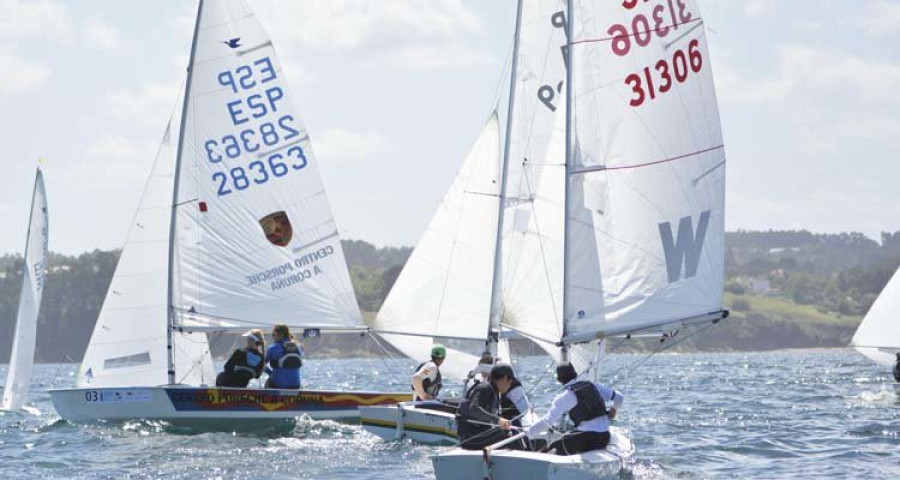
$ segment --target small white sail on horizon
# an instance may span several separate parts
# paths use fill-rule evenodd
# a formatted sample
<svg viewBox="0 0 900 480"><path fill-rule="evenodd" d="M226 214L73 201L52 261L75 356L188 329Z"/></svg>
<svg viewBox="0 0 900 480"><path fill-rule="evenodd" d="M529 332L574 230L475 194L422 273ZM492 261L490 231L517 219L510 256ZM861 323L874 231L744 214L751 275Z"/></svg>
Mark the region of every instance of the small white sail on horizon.
<svg viewBox="0 0 900 480"><path fill-rule="evenodd" d="M47 201L42 172L38 167L36 174L27 234L22 275L22 283L18 307L16 323L6 381L4 385L1 409L13 411L24 409L28 400L35 354L37 325L45 282L48 256L48 216Z"/></svg>
<svg viewBox="0 0 900 480"><path fill-rule="evenodd" d="M900 295L900 269L898 269L883 289L864 317L851 340L850 345L862 354L874 362L882 366L891 367L896 361L896 355L900 350Z"/></svg>

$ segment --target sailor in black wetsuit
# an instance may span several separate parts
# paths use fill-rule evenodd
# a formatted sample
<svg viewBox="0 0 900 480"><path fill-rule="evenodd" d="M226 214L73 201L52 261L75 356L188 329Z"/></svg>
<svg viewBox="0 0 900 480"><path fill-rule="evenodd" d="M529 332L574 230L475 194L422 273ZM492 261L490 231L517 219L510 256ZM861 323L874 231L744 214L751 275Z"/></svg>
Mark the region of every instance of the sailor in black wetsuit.
<svg viewBox="0 0 900 480"><path fill-rule="evenodd" d="M511 423L508 419L500 417L500 397L509 390L514 378L512 368L506 365L499 365L492 368L490 375L490 381L480 382L470 389L465 399L460 405L457 415L457 429L462 449L475 450L480 449L507 438Z"/></svg>
<svg viewBox="0 0 900 480"><path fill-rule="evenodd" d="M600 384L588 381L578 381L574 367L568 363L562 363L557 368L557 379L566 389L555 397L547 414L527 430L529 438L549 429L566 413L575 425L575 431L567 433L565 437L550 444L547 450L554 451L559 455L571 455L604 448L610 442L609 423L624 400L624 396L619 392ZM606 406L610 401L614 406L608 410Z"/></svg>
<svg viewBox="0 0 900 480"><path fill-rule="evenodd" d="M900 382L900 353L899 351L896 355L896 360L893 369L893 376L896 382Z"/></svg>
<svg viewBox="0 0 900 480"><path fill-rule="evenodd" d="M226 363L223 371L216 377L216 386L227 387L246 388L251 379L261 377L265 364L262 352L264 348L264 339L262 331L257 328L242 335L246 340L246 346L241 349L236 349Z"/></svg>

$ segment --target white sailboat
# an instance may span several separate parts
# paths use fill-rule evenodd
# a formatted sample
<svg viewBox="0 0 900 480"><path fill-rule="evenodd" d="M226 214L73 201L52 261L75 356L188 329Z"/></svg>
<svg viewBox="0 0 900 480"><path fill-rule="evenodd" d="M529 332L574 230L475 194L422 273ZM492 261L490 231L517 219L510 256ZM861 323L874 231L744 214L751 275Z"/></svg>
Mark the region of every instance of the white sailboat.
<svg viewBox="0 0 900 480"><path fill-rule="evenodd" d="M898 270L888 282L861 322L851 341L851 346L877 364L886 367L892 367L897 361L897 355L900 351L900 322L897 317L900 312L900 270ZM896 379L899 383L900 379Z"/></svg>
<svg viewBox="0 0 900 480"><path fill-rule="evenodd" d="M19 302L16 325L7 376L4 386L1 409L11 411L23 410L34 411L26 405L29 393L35 354L37 322L40 310L42 294L45 281L48 255L48 215L46 194L41 170L37 168L24 256L22 285Z"/></svg>
<svg viewBox="0 0 900 480"><path fill-rule="evenodd" d="M671 0L610 2L606 0L570 0L551 2L522 2L526 8L557 6L558 14L540 21L565 27L567 34L561 46L567 64L565 81L551 90L543 89L547 110L564 110L564 121L544 115L544 131L551 130L544 155L527 158L513 153L511 165L521 164L519 198L529 200L519 205L507 250L503 325L533 340L555 358L572 361L581 373L587 373L589 359L600 354L605 338L649 332L669 332L692 324L715 323L728 315L723 309L725 155L703 21L694 0ZM614 427L610 445L604 450L569 456L497 450L473 451L455 450L432 457L437 479L588 479L621 472L634 452L630 440Z"/></svg>
<svg viewBox="0 0 900 480"><path fill-rule="evenodd" d="M78 374L76 388L50 391L55 408L64 419L79 422L147 418L194 425L225 419L230 427L240 420L286 419L306 414L313 418L358 418L359 405L391 404L412 398L406 393L216 388L206 332L267 328L281 322L295 329L329 331L366 331L356 302L341 244L307 133L291 98L270 38L243 0L200 0L183 103L175 151L168 128Z"/></svg>
<svg viewBox="0 0 900 480"><path fill-rule="evenodd" d="M496 112L491 115L426 230L387 297L374 322L373 328L384 339L411 359L427 359L433 342L450 339L490 350L494 275L502 186L499 119ZM403 402L394 407L360 407L361 422L365 429L387 440L407 437L421 443L456 443L455 411L437 402ZM460 381L478 364L478 357L458 349L450 348L440 370L446 378Z"/></svg>

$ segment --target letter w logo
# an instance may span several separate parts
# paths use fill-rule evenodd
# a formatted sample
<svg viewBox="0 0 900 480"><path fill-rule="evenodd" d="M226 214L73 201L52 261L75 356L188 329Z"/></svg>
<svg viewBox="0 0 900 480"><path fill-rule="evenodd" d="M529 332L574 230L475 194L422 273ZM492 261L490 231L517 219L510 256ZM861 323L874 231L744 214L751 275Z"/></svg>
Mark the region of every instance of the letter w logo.
<svg viewBox="0 0 900 480"><path fill-rule="evenodd" d="M677 241L675 240L670 221L658 224L665 255L669 284L680 280L682 276L682 266L684 265L684 278L690 278L696 275L697 270L709 221L710 211L708 210L701 213L695 237L692 225L692 220L690 216L681 218L679 222Z"/></svg>

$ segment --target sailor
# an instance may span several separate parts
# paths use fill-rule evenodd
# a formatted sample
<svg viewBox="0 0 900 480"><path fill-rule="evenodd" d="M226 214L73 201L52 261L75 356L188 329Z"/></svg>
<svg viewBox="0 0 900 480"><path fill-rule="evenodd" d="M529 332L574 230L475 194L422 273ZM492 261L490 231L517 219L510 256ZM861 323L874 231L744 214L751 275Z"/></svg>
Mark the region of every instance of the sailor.
<svg viewBox="0 0 900 480"><path fill-rule="evenodd" d="M524 388L524 387L514 375L511 379L511 384L508 390L501 395L500 404L500 416L511 421L514 426L519 427L523 427L522 418L532 409ZM505 365L499 363L497 365Z"/></svg>
<svg viewBox="0 0 900 480"><path fill-rule="evenodd" d="M280 388L285 389L300 388L301 384L300 369L302 365L303 350L301 345L296 342L287 325L280 324L273 326L273 343L268 349L265 357L267 364L265 370L269 375L265 388Z"/></svg>
<svg viewBox="0 0 900 480"><path fill-rule="evenodd" d="M624 396L619 392L606 386L588 381L578 381L575 368L570 363L560 363L557 368L557 381L564 385L564 391L557 395L552 402L550 409L544 416L528 429L527 433L530 438L552 427L566 412L575 425L575 430L566 434L563 438L552 443L547 447L547 451L554 451L559 455L571 455L604 448L610 442L609 423L624 400ZM612 402L614 406L607 411L606 406L608 402Z"/></svg>
<svg viewBox="0 0 900 480"><path fill-rule="evenodd" d="M900 382L900 353L899 351L896 355L896 359L895 363L893 367L893 376L896 382Z"/></svg>
<svg viewBox="0 0 900 480"><path fill-rule="evenodd" d="M263 355L264 345L264 333L258 329L253 329L243 334L246 342L245 347L235 350L225 365L223 371L216 377L216 386L225 387L246 388L251 379L260 377L263 372L265 364Z"/></svg>
<svg viewBox="0 0 900 480"><path fill-rule="evenodd" d="M434 344L431 350L431 360L418 365L411 379L414 401L429 400L435 400L442 386L442 379L439 367L443 363L446 356L446 348L440 344Z"/></svg>
<svg viewBox="0 0 900 480"><path fill-rule="evenodd" d="M469 388L480 382L489 380L490 373L494 363L494 359L489 351L484 351L477 366L468 373L463 391L468 392Z"/></svg>
<svg viewBox="0 0 900 480"><path fill-rule="evenodd" d="M498 442L508 437L511 424L509 420L500 416L500 396L508 392L514 378L513 369L507 365L498 365L493 367L490 374L489 381L478 383L469 390L457 413L457 430L461 448L469 450L477 450Z"/></svg>

